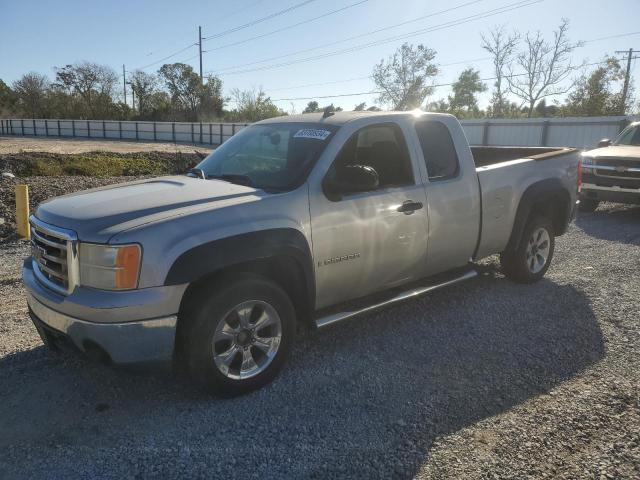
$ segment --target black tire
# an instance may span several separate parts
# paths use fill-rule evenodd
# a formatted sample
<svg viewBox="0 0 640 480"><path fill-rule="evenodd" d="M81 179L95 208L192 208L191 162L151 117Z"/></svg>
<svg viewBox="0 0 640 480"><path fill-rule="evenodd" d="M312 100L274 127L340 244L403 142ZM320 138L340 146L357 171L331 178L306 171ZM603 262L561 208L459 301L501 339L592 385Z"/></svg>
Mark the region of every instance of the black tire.
<svg viewBox="0 0 640 480"><path fill-rule="evenodd" d="M552 222L548 218L541 216L536 216L531 218L525 227L520 241L516 248L512 251L502 253L500 258L503 273L510 279L519 283L533 283L539 281L545 274L548 269L553 257L555 242L554 230ZM548 236L548 252L543 265L539 260L543 255L538 255L537 244L535 253L531 256L530 242L535 232L539 232L540 229L545 229Z"/></svg>
<svg viewBox="0 0 640 480"><path fill-rule="evenodd" d="M599 205L600 202L598 200L585 198L581 198L580 201L579 206L579 210L580 212L591 213L595 211Z"/></svg>
<svg viewBox="0 0 640 480"><path fill-rule="evenodd" d="M219 282L201 287L188 300L189 304L180 315L178 335L180 358L192 379L207 391L225 397L231 397L244 394L264 386L275 378L285 362L293 346L295 334L295 311L290 299L280 286L259 276L247 274L224 279L224 282ZM214 345L214 335L221 321L229 324L233 308L248 301L257 301L266 303L274 309L279 318L281 335L275 356L264 370L248 378L242 379L230 378L219 369L213 358L218 345ZM242 364L243 354L242 349L258 353L253 345L241 347L237 358ZM235 346L239 336L234 340L229 340L231 347Z"/></svg>

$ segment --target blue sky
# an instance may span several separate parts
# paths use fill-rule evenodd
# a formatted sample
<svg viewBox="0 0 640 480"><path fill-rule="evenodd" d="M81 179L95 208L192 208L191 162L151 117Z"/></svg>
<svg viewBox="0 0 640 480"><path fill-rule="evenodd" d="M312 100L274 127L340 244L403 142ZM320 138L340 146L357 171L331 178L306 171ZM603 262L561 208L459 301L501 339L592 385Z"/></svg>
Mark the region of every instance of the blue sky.
<svg viewBox="0 0 640 480"><path fill-rule="evenodd" d="M575 61L599 62L605 54L630 48L640 49L640 34L595 41L588 40L640 31L640 0L546 0L531 4L507 0L315 0L257 24L231 32L226 31L296 5L304 0L177 1L155 0L94 2L85 0L31 1L0 0L0 78L9 84L27 71L38 71L54 78L53 67L84 60L107 64L121 72L123 62L128 70L146 66L180 50L185 50L165 61L185 61L197 68L197 28L201 24L204 37L214 37L204 42L203 70L220 73L226 93L234 87L245 89L262 87L282 109L300 111L309 99L286 100L290 98L328 96L372 91L375 87L368 77L375 64L392 53L402 42L421 43L437 51L436 61L443 67L435 83L450 83L467 65L479 69L482 77L492 77L491 64L480 45L480 34L498 23L521 32L540 30L548 36L564 17L569 18L571 39L589 41L575 53ZM391 38L452 22L510 5L521 8L402 39ZM321 104L333 103L349 110L359 102L375 103L375 94L318 99ZM292 28L288 26L340 9L344 10ZM450 89L441 86L430 100L446 97ZM331 53L371 43L375 45L339 54ZM269 35L232 46L227 45L264 34ZM302 59L331 54L319 59L297 62ZM144 70L155 71L163 61ZM295 63L274 68L274 64ZM387 28L403 22L410 22L397 27ZM483 105L488 97L487 93L481 99ZM261 67L266 69L240 72ZM304 50L308 51L280 58Z"/></svg>

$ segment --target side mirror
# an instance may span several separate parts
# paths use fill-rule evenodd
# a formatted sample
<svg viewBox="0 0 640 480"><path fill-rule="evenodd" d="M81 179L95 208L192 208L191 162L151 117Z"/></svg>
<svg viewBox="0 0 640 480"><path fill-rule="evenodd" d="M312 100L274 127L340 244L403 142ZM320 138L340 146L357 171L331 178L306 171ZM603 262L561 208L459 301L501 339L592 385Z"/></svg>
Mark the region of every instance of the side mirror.
<svg viewBox="0 0 640 480"><path fill-rule="evenodd" d="M598 142L598 146L599 148L606 147L610 146L612 142L611 141L610 139L603 139Z"/></svg>
<svg viewBox="0 0 640 480"><path fill-rule="evenodd" d="M350 165L337 169L333 178L327 178L324 185L326 193L334 197L340 197L344 194L362 192L372 191L377 189L379 184L379 178L377 172L372 167L363 165Z"/></svg>

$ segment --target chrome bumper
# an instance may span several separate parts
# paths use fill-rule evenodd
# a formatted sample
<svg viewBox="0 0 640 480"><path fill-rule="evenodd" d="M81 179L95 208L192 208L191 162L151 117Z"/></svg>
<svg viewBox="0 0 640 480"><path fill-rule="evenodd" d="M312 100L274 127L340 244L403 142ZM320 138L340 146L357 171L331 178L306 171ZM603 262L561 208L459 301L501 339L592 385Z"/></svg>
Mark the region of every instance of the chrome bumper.
<svg viewBox="0 0 640 480"><path fill-rule="evenodd" d="M605 186L586 183L582 184L581 198L594 199L598 200L633 204L640 203L640 189L626 188L615 186Z"/></svg>
<svg viewBox="0 0 640 480"><path fill-rule="evenodd" d="M27 292L27 301L31 314L40 334L45 336L47 332L42 332L40 322L54 331L56 335L61 334L67 337L81 352L90 353L95 352L96 348L107 355L109 360L115 364L162 363L171 361L173 355L177 315L153 319L121 323L96 323L78 319L53 310L36 299L31 293Z"/></svg>

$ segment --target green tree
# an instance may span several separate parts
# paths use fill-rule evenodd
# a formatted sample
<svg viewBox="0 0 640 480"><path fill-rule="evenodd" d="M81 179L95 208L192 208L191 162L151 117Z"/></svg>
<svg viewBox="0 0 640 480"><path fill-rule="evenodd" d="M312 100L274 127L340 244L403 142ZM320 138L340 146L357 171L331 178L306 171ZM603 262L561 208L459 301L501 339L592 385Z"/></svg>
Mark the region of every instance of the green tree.
<svg viewBox="0 0 640 480"><path fill-rule="evenodd" d="M614 58L606 58L603 64L588 74L584 74L579 78L573 91L569 94L565 104L562 108L563 115L583 116L614 115L618 113L622 94L621 85L624 79L624 72L618 60Z"/></svg>
<svg viewBox="0 0 640 480"><path fill-rule="evenodd" d="M478 108L478 104L476 94L486 91L487 87L480 79L480 72L472 68L468 68L462 71L457 81L452 84L452 94L448 98L450 112L461 118L478 116L480 112Z"/></svg>
<svg viewBox="0 0 640 480"><path fill-rule="evenodd" d="M254 122L268 118L285 115L287 114L275 105L262 89L254 90L241 90L234 88L231 92L231 96L236 106L235 110L229 113L229 119L240 121Z"/></svg>
<svg viewBox="0 0 640 480"><path fill-rule="evenodd" d="M319 106L317 101L310 101L305 108L302 113L312 113L320 111Z"/></svg>
<svg viewBox="0 0 640 480"><path fill-rule="evenodd" d="M149 100L153 94L157 92L159 84L159 80L155 74L151 74L140 70L136 70L132 74L130 78L131 87L138 103L138 113L140 117L144 118L149 106Z"/></svg>
<svg viewBox="0 0 640 480"><path fill-rule="evenodd" d="M24 75L18 80L13 83L13 91L17 100L17 105L29 118L43 118L47 116L47 94L49 87L49 80L43 75L33 72Z"/></svg>
<svg viewBox="0 0 640 480"><path fill-rule="evenodd" d="M557 116L561 109L556 105L547 105L546 101L543 97L543 99L539 101L535 108L536 115L539 117L552 117Z"/></svg>
<svg viewBox="0 0 640 480"><path fill-rule="evenodd" d="M332 112L338 112L343 111L342 107L335 107L332 102L329 106L320 107L317 101L310 101L305 108L302 113L314 113L327 111Z"/></svg>
<svg viewBox="0 0 640 480"><path fill-rule="evenodd" d="M221 118L224 110L225 100L222 93L223 84L220 78L210 74L201 88L200 105L200 116L207 119L214 118Z"/></svg>
<svg viewBox="0 0 640 480"><path fill-rule="evenodd" d="M409 110L420 107L428 96L433 93L434 87L430 85L431 79L438 74L438 69L434 61L437 52L422 45L413 46L405 43L391 56L386 61L382 60L374 68L372 76L377 87L381 92L379 99L383 104L391 105L394 110Z"/></svg>
<svg viewBox="0 0 640 480"><path fill-rule="evenodd" d="M366 102L361 102L363 103L358 104L355 106L353 111L365 111L366 109Z"/></svg>
<svg viewBox="0 0 640 480"><path fill-rule="evenodd" d="M426 105L425 110L430 112L445 113L450 113L450 106L448 102L444 99L440 99L436 101L431 102Z"/></svg>
<svg viewBox="0 0 640 480"><path fill-rule="evenodd" d="M179 117L183 117L189 121L197 121L198 111L202 93L200 76L194 72L192 67L183 63L164 64L160 69L159 74L164 81L169 93L174 113Z"/></svg>
<svg viewBox="0 0 640 480"><path fill-rule="evenodd" d="M15 114L17 106L17 97L13 91L4 81L0 80L0 115L10 115Z"/></svg>

